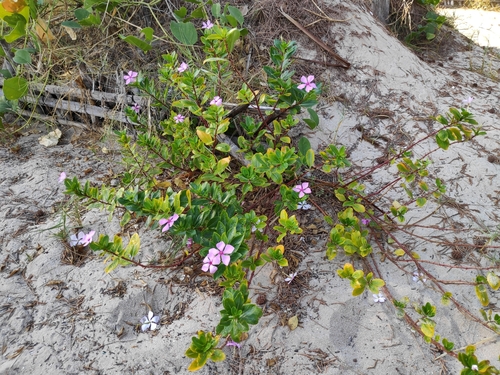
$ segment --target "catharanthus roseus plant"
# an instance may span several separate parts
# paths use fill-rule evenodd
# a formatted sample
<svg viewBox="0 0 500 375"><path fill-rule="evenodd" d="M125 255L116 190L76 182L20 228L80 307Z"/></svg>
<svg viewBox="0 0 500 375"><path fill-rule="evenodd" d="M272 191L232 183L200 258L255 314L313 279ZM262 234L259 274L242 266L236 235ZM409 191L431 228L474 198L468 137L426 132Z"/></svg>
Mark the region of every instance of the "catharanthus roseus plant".
<svg viewBox="0 0 500 375"><path fill-rule="evenodd" d="M304 210L317 209L330 227L326 249L326 257L333 260L339 253L352 259L337 272L339 276L349 281L354 296L369 291L375 302L395 301L388 291L380 292L386 285L367 259L375 261L370 234L377 232L389 238L396 247L390 261L415 261L417 282L424 283L431 277L418 262L418 257L391 233L399 221L403 223L410 208L424 206L429 199L437 199L446 191L443 182L429 177L427 155L413 156L413 148L425 140L435 142L444 150L454 143L467 141L483 133L467 110L451 108L449 114L437 118L440 128L401 151L396 151L389 161L356 173L349 171L350 164L345 146L330 145L316 155L306 137L293 141L288 132L299 123L298 114L308 114L304 122L312 128L317 127L319 119L314 109L321 86L312 75L297 77L291 69L296 43L276 40L270 50L270 63L262 68L267 81L263 86L252 81L238 68L235 46L246 32L241 14L236 8L223 8L214 4L198 26L172 25L172 30L194 28L203 54L201 59L190 59L175 52L165 53L157 78L146 77L141 72L129 71L123 77L126 84L138 89L164 117L154 128L140 112L128 107L127 114L137 125L135 137L124 131L116 132L125 169L118 187L83 185L76 178L64 180L67 194L72 194L93 207L120 214L120 224L125 228L133 222L154 230L177 244L167 263L154 267L177 267L188 261L195 262L202 275L214 278L222 288L222 309L215 333L200 331L185 354L193 360L188 369L199 370L208 360L219 361L225 358L219 339L241 346L252 326L258 323L263 311L248 297L256 269L268 263L288 268L286 237L298 238L304 231L298 219ZM122 237L115 235L112 241L103 233L90 247L108 258L107 273L120 265L154 266L138 260L140 237L134 232L124 247ZM365 192L364 178L378 169L394 166L394 180L386 183L388 187L398 186L405 195L384 207ZM418 311L423 316L413 324L431 341L450 351L433 333L432 307L425 305ZM152 313L141 320L143 327L154 329L158 323ZM336 207L319 201L320 192L335 199ZM290 272L283 282L293 285L297 272ZM406 305L393 303L403 316ZM481 279L476 282L484 289L489 282Z"/></svg>

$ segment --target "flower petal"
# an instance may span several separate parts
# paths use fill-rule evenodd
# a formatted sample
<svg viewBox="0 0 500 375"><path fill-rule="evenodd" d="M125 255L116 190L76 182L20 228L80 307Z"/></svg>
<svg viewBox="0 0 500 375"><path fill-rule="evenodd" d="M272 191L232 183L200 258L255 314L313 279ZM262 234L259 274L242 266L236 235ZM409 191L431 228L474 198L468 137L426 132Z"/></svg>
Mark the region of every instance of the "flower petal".
<svg viewBox="0 0 500 375"><path fill-rule="evenodd" d="M224 249L223 253L226 254L230 254L234 251L234 247L232 245L228 244L227 244Z"/></svg>
<svg viewBox="0 0 500 375"><path fill-rule="evenodd" d="M141 327L141 329L144 333L150 326L150 323L145 323L147 324L143 324Z"/></svg>
<svg viewBox="0 0 500 375"><path fill-rule="evenodd" d="M223 255L219 258L221 258L223 264L227 266L228 266L230 261L230 257L227 255Z"/></svg>
<svg viewBox="0 0 500 375"><path fill-rule="evenodd" d="M151 323L150 329L153 331L156 329L157 325L156 323L152 322Z"/></svg>
<svg viewBox="0 0 500 375"><path fill-rule="evenodd" d="M163 218L159 220L159 224L162 225L166 224L167 223L167 219Z"/></svg>
<svg viewBox="0 0 500 375"><path fill-rule="evenodd" d="M313 83L311 82L315 79L314 75L309 75L307 78L307 83Z"/></svg>
<svg viewBox="0 0 500 375"><path fill-rule="evenodd" d="M213 259L215 257L219 254L219 251L217 249L213 248L211 250L210 248L208 255L206 256L210 259Z"/></svg>
<svg viewBox="0 0 500 375"><path fill-rule="evenodd" d="M212 274L216 272L217 271L217 267L213 265L211 265L210 268L210 273L212 273Z"/></svg>
<svg viewBox="0 0 500 375"><path fill-rule="evenodd" d="M153 319L154 313L151 311L149 311L148 314L148 320L151 321L152 317Z"/></svg>
<svg viewBox="0 0 500 375"><path fill-rule="evenodd" d="M205 262L201 268L203 272L208 272L210 265L208 262L206 264Z"/></svg>
<svg viewBox="0 0 500 375"><path fill-rule="evenodd" d="M218 250L223 251L225 246L227 245L222 241L216 244L217 249L220 249Z"/></svg>

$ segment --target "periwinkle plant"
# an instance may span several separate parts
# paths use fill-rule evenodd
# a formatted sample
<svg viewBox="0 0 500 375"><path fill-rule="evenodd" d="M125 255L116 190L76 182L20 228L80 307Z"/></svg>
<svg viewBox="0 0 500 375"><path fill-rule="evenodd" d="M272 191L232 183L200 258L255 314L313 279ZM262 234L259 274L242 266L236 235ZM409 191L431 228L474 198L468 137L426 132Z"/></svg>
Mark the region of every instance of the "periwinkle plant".
<svg viewBox="0 0 500 375"><path fill-rule="evenodd" d="M67 194L78 196L90 206L108 210L112 215L118 207L123 212L120 223L124 227L132 220L142 221L147 228L156 229L185 245L183 252L174 253L165 267L179 266L188 259L194 258L202 272L218 280L223 289L221 318L213 333L200 331L185 354L193 360L188 369L195 371L203 367L208 360L219 361L226 358L219 343L221 337L239 347L251 326L258 323L263 311L248 298L255 270L270 262L282 267L288 266L283 238L302 233L298 220L289 212L317 207L331 227L326 252L327 259L333 259L339 251L353 259L338 271L339 276L350 281L354 296L370 290L375 302L396 301L388 294L379 294L385 284L374 271L357 269L353 265L373 253L368 234L372 229L383 230L385 225L394 225L394 218L402 222L410 204L424 205L429 198L441 196L445 188L441 181L430 182L426 170L428 163L412 156L411 149L422 140L395 154L391 161L347 178L342 174L350 165L345 148L331 145L319 152L319 162L306 137L299 139L297 150L288 132L299 123L296 115L306 110L310 116L303 121L314 129L320 120L314 110L321 88L312 75L302 77L299 84L290 69L297 46L294 42L276 40L270 50L271 65L262 67L267 77L266 85L256 88L237 67L234 45L247 32L239 27L243 18L233 7L222 10L215 4L212 9L213 22L205 15L200 40L203 50L203 59L189 60L173 52L164 55L157 81L130 70L124 77L126 83L140 90L166 116L155 129L146 126L148 121L133 109L126 111L131 120L139 124L135 141L126 131L117 131L125 169L119 187L82 185L76 178L64 180ZM396 164L399 175L395 180L403 185L409 198L405 204L395 203L380 214L366 197L361 179L377 169L386 167L391 163ZM436 118L443 126L425 139L435 137L439 147L446 149L452 144L469 140L482 133L467 110L451 109L448 115ZM139 235L135 232L125 248L120 237L115 235L113 242L104 234L90 248L107 256L110 261L106 273L121 265L133 264L149 267L134 259L140 247ZM443 346L435 340L431 305L419 310L423 316L419 323L433 343L451 351L450 346ZM315 191L330 191L342 208L330 217L329 208L316 201ZM327 180L307 176L318 170L336 176ZM399 243L398 257L411 256L411 252ZM159 323L148 315L142 326ZM298 273L292 271L284 282L292 283ZM423 280L429 276L418 267L418 279ZM403 315L406 303L396 303L399 313ZM237 117L231 112L230 105L239 109ZM415 181L420 190L414 192ZM256 196L265 197L257 203ZM232 130L237 122L238 132Z"/></svg>

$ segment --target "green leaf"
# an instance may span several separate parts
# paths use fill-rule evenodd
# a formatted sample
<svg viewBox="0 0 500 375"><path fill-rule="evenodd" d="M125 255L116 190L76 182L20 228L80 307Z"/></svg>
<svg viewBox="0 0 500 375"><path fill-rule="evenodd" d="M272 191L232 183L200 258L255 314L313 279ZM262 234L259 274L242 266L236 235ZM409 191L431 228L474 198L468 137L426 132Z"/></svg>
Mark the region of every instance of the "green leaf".
<svg viewBox="0 0 500 375"><path fill-rule="evenodd" d="M310 116L310 118L309 122L306 122L311 129L312 129L316 128L319 124L319 118L317 114L313 109L309 108L307 110Z"/></svg>
<svg viewBox="0 0 500 375"><path fill-rule="evenodd" d="M15 77L4 80L3 90L6 100L15 100L20 98L24 96L28 91L28 81L21 77Z"/></svg>
<svg viewBox="0 0 500 375"><path fill-rule="evenodd" d="M210 357L211 360L215 362L222 361L226 358L225 354L222 350L218 349L215 349Z"/></svg>
<svg viewBox="0 0 500 375"><path fill-rule="evenodd" d="M426 198L422 197L416 199L416 203L419 207L423 207L426 203L427 202Z"/></svg>
<svg viewBox="0 0 500 375"><path fill-rule="evenodd" d="M230 30L227 35L226 40L228 50L229 54L233 50L235 42L239 39L240 35L240 33L238 29L234 28Z"/></svg>
<svg viewBox="0 0 500 375"><path fill-rule="evenodd" d="M373 294L378 294L379 292L379 288L380 288L385 285L385 282L381 279L375 278L370 281L368 286L370 290Z"/></svg>
<svg viewBox="0 0 500 375"><path fill-rule="evenodd" d="M215 18L219 18L221 14L221 7L220 3L214 3L216 4L212 4L211 9L212 14L214 17Z"/></svg>
<svg viewBox="0 0 500 375"><path fill-rule="evenodd" d="M154 30L150 27L145 27L147 28L143 28L141 31L144 35L146 40L148 41L152 41Z"/></svg>
<svg viewBox="0 0 500 375"><path fill-rule="evenodd" d="M219 151L227 153L230 152L230 145L225 143L219 143L216 145L216 149Z"/></svg>
<svg viewBox="0 0 500 375"><path fill-rule="evenodd" d="M139 48L144 52L148 52L152 47L150 44L134 36L128 35L130 36L125 36L120 34L119 37L123 40L132 45Z"/></svg>
<svg viewBox="0 0 500 375"><path fill-rule="evenodd" d="M315 154L313 150L311 149L309 149L306 154L306 163L308 167L310 167L314 166Z"/></svg>
<svg viewBox="0 0 500 375"><path fill-rule="evenodd" d="M4 38L7 43L11 43L20 38L26 35L26 21L24 17L18 16L17 21L9 34L4 36ZM6 20L7 17L3 19Z"/></svg>
<svg viewBox="0 0 500 375"><path fill-rule="evenodd" d="M82 28L80 24L78 22L72 21L65 21L60 24L63 26L68 27L74 29L80 29Z"/></svg>
<svg viewBox="0 0 500 375"><path fill-rule="evenodd" d="M444 337L442 341L444 348L445 346L445 349L449 351L453 350L454 346L454 343L449 341L445 338Z"/></svg>
<svg viewBox="0 0 500 375"><path fill-rule="evenodd" d="M355 202L352 206L352 207L355 211L359 213L363 213L365 212L365 208L362 204L356 203Z"/></svg>
<svg viewBox="0 0 500 375"><path fill-rule="evenodd" d="M193 45L197 42L198 38L197 32L194 24L190 22L186 23L182 23L171 21L170 28L174 37L182 43L188 45Z"/></svg>
<svg viewBox="0 0 500 375"><path fill-rule="evenodd" d="M305 155L306 155L307 151L311 149L311 145L309 140L305 137L301 137L298 142L298 147L300 154Z"/></svg>
<svg viewBox="0 0 500 375"><path fill-rule="evenodd" d="M241 27L244 21L244 18L240 10L237 8L233 6L228 6L227 8L229 12L236 20L240 25Z"/></svg>
<svg viewBox="0 0 500 375"><path fill-rule="evenodd" d="M15 52L15 57L14 55L13 59L16 63L21 65L26 64L30 64L32 60L31 61L31 56L29 52L28 51L24 49L20 49Z"/></svg>
<svg viewBox="0 0 500 375"><path fill-rule="evenodd" d="M120 222L120 226L124 226L130 221L131 217L131 216L129 212L130 211L126 211L122 218Z"/></svg>

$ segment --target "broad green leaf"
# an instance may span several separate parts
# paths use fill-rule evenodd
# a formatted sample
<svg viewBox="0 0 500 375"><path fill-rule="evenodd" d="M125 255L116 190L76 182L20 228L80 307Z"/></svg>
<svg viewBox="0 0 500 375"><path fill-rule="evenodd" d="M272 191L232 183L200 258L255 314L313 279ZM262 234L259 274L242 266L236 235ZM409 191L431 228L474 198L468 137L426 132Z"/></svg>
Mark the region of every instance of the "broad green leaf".
<svg viewBox="0 0 500 375"><path fill-rule="evenodd" d="M141 30L142 33L144 34L146 42L147 41L152 41L154 30L150 27L146 27Z"/></svg>
<svg viewBox="0 0 500 375"><path fill-rule="evenodd" d="M226 358L225 354L222 350L218 349L215 349L210 357L211 360L215 362L222 361Z"/></svg>
<svg viewBox="0 0 500 375"><path fill-rule="evenodd" d="M314 166L315 155L313 150L311 149L309 149L306 153L306 162L307 166L311 167Z"/></svg>
<svg viewBox="0 0 500 375"><path fill-rule="evenodd" d="M65 21L60 24L63 26L68 27L74 29L80 29L82 28L80 24L78 22L72 21Z"/></svg>
<svg viewBox="0 0 500 375"><path fill-rule="evenodd" d="M132 45L139 48L144 52L148 52L152 47L149 43L134 36L128 35L130 36L125 36L120 34L119 37L123 40Z"/></svg>
<svg viewBox="0 0 500 375"><path fill-rule="evenodd" d="M352 205L352 207L355 211L359 213L363 213L365 212L365 208L362 204L356 203Z"/></svg>
<svg viewBox="0 0 500 375"><path fill-rule="evenodd" d="M228 50L229 54L233 50L235 42L239 39L240 35L240 33L238 29L234 28L229 31L227 35L226 40Z"/></svg>
<svg viewBox="0 0 500 375"><path fill-rule="evenodd" d="M120 226L124 226L130 221L131 217L131 216L129 212L130 211L126 211L122 218L120 222Z"/></svg>
<svg viewBox="0 0 500 375"><path fill-rule="evenodd" d="M316 128L319 124L319 118L317 114L313 109L309 108L307 110L309 114L310 118L310 121L308 122L307 123L311 129L312 129Z"/></svg>
<svg viewBox="0 0 500 375"><path fill-rule="evenodd" d="M385 285L385 283L382 279L374 278L376 279L372 279L369 283L368 286L370 290L373 294L378 294L381 287Z"/></svg>
<svg viewBox="0 0 500 375"><path fill-rule="evenodd" d="M28 81L21 77L15 77L4 80L3 90L6 100L15 100L20 98L24 96L28 91Z"/></svg>
<svg viewBox="0 0 500 375"><path fill-rule="evenodd" d="M310 141L305 137L301 137L298 142L298 147L299 151L302 155L306 155L306 153L311 147Z"/></svg>
<svg viewBox="0 0 500 375"><path fill-rule="evenodd" d="M240 10L237 8L233 6L228 6L228 10L231 15L232 16L233 16L240 25L240 26L243 24L244 20L244 18Z"/></svg>
<svg viewBox="0 0 500 375"><path fill-rule="evenodd" d="M16 63L21 65L24 64L30 64L31 62L31 57L30 53L26 50L24 49L20 49L22 50L17 50L13 59Z"/></svg>
<svg viewBox="0 0 500 375"><path fill-rule="evenodd" d="M427 202L426 198L422 197L416 199L416 203L419 207L423 207L426 203Z"/></svg>
<svg viewBox="0 0 500 375"><path fill-rule="evenodd" d="M4 36L4 38L7 43L11 43L20 38L26 35L26 20L22 17L17 17L17 22L9 34Z"/></svg>
<svg viewBox="0 0 500 375"><path fill-rule="evenodd" d="M198 38L197 32L195 27L193 23L189 22L185 23L181 23L172 21L170 24L170 28L174 37L182 43L188 45L193 45L197 42Z"/></svg>
<svg viewBox="0 0 500 375"><path fill-rule="evenodd" d="M216 145L216 149L219 151L227 153L230 152L230 145L226 143L219 143Z"/></svg>
<svg viewBox="0 0 500 375"><path fill-rule="evenodd" d="M221 14L221 7L220 3L214 3L216 4L212 4L211 9L212 14L214 17L215 18L219 18Z"/></svg>

